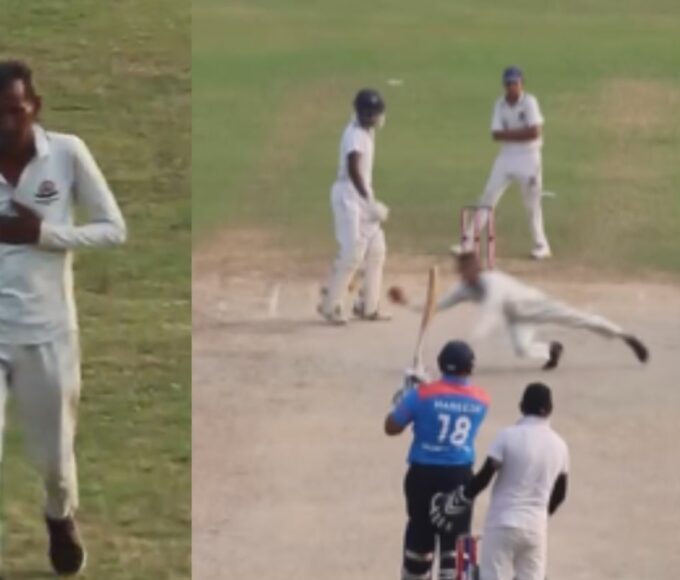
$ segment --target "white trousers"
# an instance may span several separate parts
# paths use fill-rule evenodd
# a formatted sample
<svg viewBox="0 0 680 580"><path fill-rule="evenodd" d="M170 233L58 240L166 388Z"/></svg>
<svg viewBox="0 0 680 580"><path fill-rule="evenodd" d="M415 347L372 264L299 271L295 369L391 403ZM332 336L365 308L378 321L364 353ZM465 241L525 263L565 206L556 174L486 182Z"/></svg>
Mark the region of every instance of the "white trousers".
<svg viewBox="0 0 680 580"><path fill-rule="evenodd" d="M484 580L545 580L547 565L547 534L545 529L537 530L527 530L509 527L497 527L486 529L483 536L480 565L480 577Z"/></svg>
<svg viewBox="0 0 680 580"><path fill-rule="evenodd" d="M52 518L62 518L73 514L78 506L78 489L74 443L80 387L80 358L78 336L76 332L64 333L58 340L42 344L30 345L0 344L0 460L2 455L2 434L5 422L5 408L8 395L16 400L20 424L23 431L29 455L43 478L46 495L45 514Z"/></svg>
<svg viewBox="0 0 680 580"><path fill-rule="evenodd" d="M509 186L515 181L519 184L524 204L528 214L531 233L535 247L550 247L545 233L542 208L542 174L541 155L538 150L524 153L500 153L494 163L483 193L477 205L495 207ZM487 225L487 214L481 213L479 221L480 232ZM474 228L474 223L469 223L466 234L468 240L473 240Z"/></svg>
<svg viewBox="0 0 680 580"><path fill-rule="evenodd" d="M331 199L338 251L327 286L323 307L326 312L338 311L344 314L350 282L359 269L363 270L363 286L360 292L362 299L361 307L368 316L378 311L382 283L383 269L386 257L386 245L384 233L379 223L367 220L365 209L354 190L342 184L335 184L332 190Z"/></svg>
<svg viewBox="0 0 680 580"><path fill-rule="evenodd" d="M534 299L516 302L506 307L505 316L507 325L513 345L518 356L544 360L548 360L550 344L536 339L536 325L550 324L588 330L606 338L621 338L625 333L622 328L601 316L581 311L566 304L546 297L545 299Z"/></svg>

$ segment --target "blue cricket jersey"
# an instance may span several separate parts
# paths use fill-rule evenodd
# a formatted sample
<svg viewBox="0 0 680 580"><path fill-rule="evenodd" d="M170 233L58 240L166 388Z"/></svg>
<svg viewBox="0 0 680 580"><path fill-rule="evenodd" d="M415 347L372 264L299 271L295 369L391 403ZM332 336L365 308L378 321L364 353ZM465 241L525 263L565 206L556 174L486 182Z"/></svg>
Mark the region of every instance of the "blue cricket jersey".
<svg viewBox="0 0 680 580"><path fill-rule="evenodd" d="M413 422L413 440L408 457L408 462L412 464L453 466L475 464L475 440L479 429L486 415L490 401L488 394L481 388L470 385L462 377L444 377L440 380L409 391L392 412L392 418L403 427Z"/></svg>

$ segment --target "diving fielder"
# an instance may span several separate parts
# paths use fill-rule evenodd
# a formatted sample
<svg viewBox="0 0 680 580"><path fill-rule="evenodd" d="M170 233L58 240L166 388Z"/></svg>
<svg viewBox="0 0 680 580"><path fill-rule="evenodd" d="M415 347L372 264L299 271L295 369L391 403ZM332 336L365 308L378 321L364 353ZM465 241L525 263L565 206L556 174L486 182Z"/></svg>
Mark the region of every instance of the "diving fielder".
<svg viewBox="0 0 680 580"><path fill-rule="evenodd" d="M544 228L542 208L542 164L541 153L543 142L542 133L544 121L536 96L525 92L523 74L519 68L513 66L505 69L502 79L505 89L505 94L498 98L494 106L491 129L493 139L501 143L501 149L494 163L483 193L478 202L479 206L495 207L508 187L513 181L518 183L528 215L533 242L533 248L530 255L535 259L543 259L551 256L551 252ZM471 244L466 247L455 246L451 249L456 253L472 250L475 223L470 223L466 235ZM485 227L488 217L485 212L480 212L479 219L480 231Z"/></svg>
<svg viewBox="0 0 680 580"><path fill-rule="evenodd" d="M435 528L430 520L430 506L432 498L439 493L453 491L470 480L475 459L475 440L479 429L486 416L490 399L485 390L472 384L469 378L474 368L474 354L466 342L452 341L445 345L437 358L442 377L434 382L421 384L415 388L402 389L402 397L385 419L385 433L392 436L401 434L409 425L413 425L413 439L408 458L409 467L404 481L408 518L404 541L402 580L429 580L435 555L435 542L439 539L440 563L440 580L453 580L456 568L456 537L470 532L472 509L449 521L439 529ZM407 385L412 377L406 377Z"/></svg>
<svg viewBox="0 0 680 580"><path fill-rule="evenodd" d="M536 325L552 324L588 330L606 338L617 338L623 340L632 350L640 362L646 362L650 353L640 340L605 318L578 310L548 296L538 289L527 285L509 275L496 270L482 271L478 257L473 253L463 253L456 258L461 280L460 284L440 299L437 306L439 312L466 301L475 302L482 306L482 316L476 335L483 338L500 319L505 322L517 355L543 361L545 370L556 368L564 349L562 344L555 341L548 343L535 339Z"/></svg>
<svg viewBox="0 0 680 580"><path fill-rule="evenodd" d="M334 217L335 235L338 245L338 254L317 311L329 322L335 324L347 324L346 304L350 283L359 269L363 272L363 286L359 294L360 298L354 305L353 312L357 317L367 320L378 320L384 318L379 311L379 301L386 250L385 236L382 227L388 216L388 208L375 198L372 179L376 129L383 125L386 106L380 94L374 89L363 89L357 93L354 102L355 114L343 132L340 147L339 167L337 177L331 191L331 204Z"/></svg>
<svg viewBox="0 0 680 580"><path fill-rule="evenodd" d="M76 527L75 516L78 505L78 490L74 442L81 377L79 341L73 289L72 250L82 247L109 246L122 243L126 237L125 223L114 197L87 146L76 136L47 131L37 123L42 103L34 88L31 69L21 62L0 62L0 432L4 424L5 403L9 394L15 398L29 453L42 476L46 495L44 510L50 543L49 554L54 571L60 575L76 574L84 567L86 553ZM72 214L77 205L90 217L85 224L75 226Z"/></svg>
<svg viewBox="0 0 680 580"><path fill-rule="evenodd" d="M545 384L533 383L526 387L520 406L522 417L517 423L501 431L493 442L483 467L468 483L449 494L439 494L432 499L431 515L434 526L445 526L454 522L470 509L475 498L495 479L484 529L480 573L482 580L542 580L546 579L548 517L554 514L566 498L568 483L569 455L568 448L562 437L551 428L549 420L553 408L551 391Z"/></svg>

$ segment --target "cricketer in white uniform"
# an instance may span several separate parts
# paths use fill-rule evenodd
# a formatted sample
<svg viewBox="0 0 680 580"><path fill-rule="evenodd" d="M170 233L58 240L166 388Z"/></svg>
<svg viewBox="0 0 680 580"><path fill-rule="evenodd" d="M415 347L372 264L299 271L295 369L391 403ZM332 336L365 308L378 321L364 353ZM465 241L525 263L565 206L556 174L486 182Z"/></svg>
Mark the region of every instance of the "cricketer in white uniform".
<svg viewBox="0 0 680 580"><path fill-rule="evenodd" d="M514 182L518 183L528 215L533 242L531 255L535 260L551 257L551 250L545 233L542 206L542 150L543 142L542 131L544 120L536 97L523 90L523 74L518 67L508 67L503 74L503 83L505 87L505 94L497 99L494 106L491 128L493 139L501 143L501 149L494 163L483 193L477 205L495 207L508 187ZM479 229L483 230L489 217L483 211L479 216ZM474 233L474 223L469 223L466 239L472 242ZM472 247L465 247L463 251L470 251Z"/></svg>
<svg viewBox="0 0 680 580"><path fill-rule="evenodd" d="M560 342L544 342L536 339L536 326L549 323L588 330L606 338L617 338L622 340L630 347L640 362L646 362L649 355L647 349L641 341L614 323L600 316L581 311L548 296L540 290L525 284L505 273L495 270L482 270L477 256L473 253L463 253L456 258L458 271L461 277L461 283L439 299L437 308L441 311L463 302L475 302L482 306L482 317L475 333L478 338L484 337L501 321L505 323L517 355L544 361L543 368L547 370L557 367L564 348Z"/></svg>
<svg viewBox="0 0 680 580"><path fill-rule="evenodd" d="M35 93L30 69L22 62L0 62L0 432L4 426L5 404L9 394L15 398L29 454L43 477L46 499L44 510L50 537L50 557L55 571L60 574L72 574L83 568L85 552L77 532L74 516L78 506L78 489L74 443L81 378L78 330L73 288L72 250L83 247L109 246L122 243L126 237L126 226L114 197L87 146L76 136L46 131L36 123L42 100ZM76 225L72 214L76 207L82 208L88 219L83 225Z"/></svg>
<svg viewBox="0 0 680 580"><path fill-rule="evenodd" d="M386 257L386 245L382 224L388 217L388 208L375 198L372 179L375 143L375 130L384 122L385 104L378 91L363 88L356 96L354 102L355 114L345 129L340 144L339 166L337 178L331 189L331 204L334 218L335 234L339 250L318 312L331 323L344 325L347 321L346 304L350 283L359 269L363 269L363 287L360 292L360 299L354 306L354 315L367 320L377 320L383 318L378 310L384 264Z"/></svg>
<svg viewBox="0 0 680 580"><path fill-rule="evenodd" d="M520 405L522 417L517 423L501 431L492 444L483 467L470 481L451 493L433 497L430 510L432 521L440 525L454 522L469 511L475 498L495 479L483 534L480 576L483 580L545 580L547 567L547 542L548 518L554 514L566 498L568 484L569 456L568 448L562 437L551 428L549 420L553 407L551 390L545 384L533 383L526 387Z"/></svg>

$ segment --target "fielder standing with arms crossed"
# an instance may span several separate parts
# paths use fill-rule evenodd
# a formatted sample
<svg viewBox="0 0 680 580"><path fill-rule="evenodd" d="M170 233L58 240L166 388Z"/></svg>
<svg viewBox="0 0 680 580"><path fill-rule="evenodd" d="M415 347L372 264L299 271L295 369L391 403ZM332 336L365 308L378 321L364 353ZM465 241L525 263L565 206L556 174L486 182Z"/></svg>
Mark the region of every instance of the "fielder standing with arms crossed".
<svg viewBox="0 0 680 580"><path fill-rule="evenodd" d="M455 521L470 510L475 497L488 487L492 479L496 477L484 530L480 568L482 580L545 580L547 564L547 518L555 513L566 497L568 483L569 453L566 443L550 426L549 419L553 408L551 391L545 384L533 383L526 387L520 406L522 417L516 424L501 431L493 443L482 469L466 484L451 494L440 494L433 498L431 513L434 525L443 525Z"/></svg>
<svg viewBox="0 0 680 580"><path fill-rule="evenodd" d="M469 378L474 368L474 353L465 342L451 341L445 345L438 357L438 363L442 376L440 380L405 390L403 396L385 420L385 433L392 436L401 434L409 425L413 425L413 440L408 457L409 467L404 484L408 517L404 541L402 580L430 580L437 538L440 550L440 580L453 580L456 568L456 540L459 535L469 533L472 515L471 509L453 519L445 529L436 529L430 520L430 504L434 494L451 491L471 480L475 456L475 442L478 431L487 413L490 399L486 391L471 384Z"/></svg>
<svg viewBox="0 0 680 580"><path fill-rule="evenodd" d="M479 206L495 207L511 183L518 182L528 215L534 245L530 254L533 259L543 259L551 257L551 252L544 228L542 205L543 186L542 181L542 152L543 140L542 135L544 120L536 97L524 91L524 80L522 71L516 67L512 66L505 69L502 79L506 94L498 98L494 106L491 129L493 139L501 143L501 149L494 163L483 193L478 202ZM464 238L470 241L470 245L452 247L454 253L471 250L475 224L470 222ZM480 232L485 226L488 218L486 212L480 212L479 219Z"/></svg>
<svg viewBox="0 0 680 580"><path fill-rule="evenodd" d="M114 197L87 146L76 136L47 131L37 124L42 102L34 88L31 70L22 62L0 62L0 432L4 426L5 403L9 394L16 399L21 424L32 460L42 475L46 496L44 511L50 541L49 554L54 571L61 576L79 573L85 565L85 551L78 534L74 517L78 506L78 489L74 443L80 386L80 360L78 331L73 289L72 250L81 247L109 246L122 243L126 237L125 223ZM90 219L83 225L74 225L72 213L76 206L81 207Z"/></svg>
<svg viewBox="0 0 680 580"><path fill-rule="evenodd" d="M363 287L360 292L361 299L354 304L353 312L357 317L367 320L379 320L384 318L378 310L384 263L386 258L386 244L382 224L388 218L388 208L375 198L372 181L376 129L384 123L386 104L377 90L364 89L358 92L354 100L354 115L345 129L341 138L338 175L331 191L331 204L334 217L335 235L338 245L338 253L318 311L330 323L342 325L347 323L346 303L350 282L361 267L364 274Z"/></svg>

